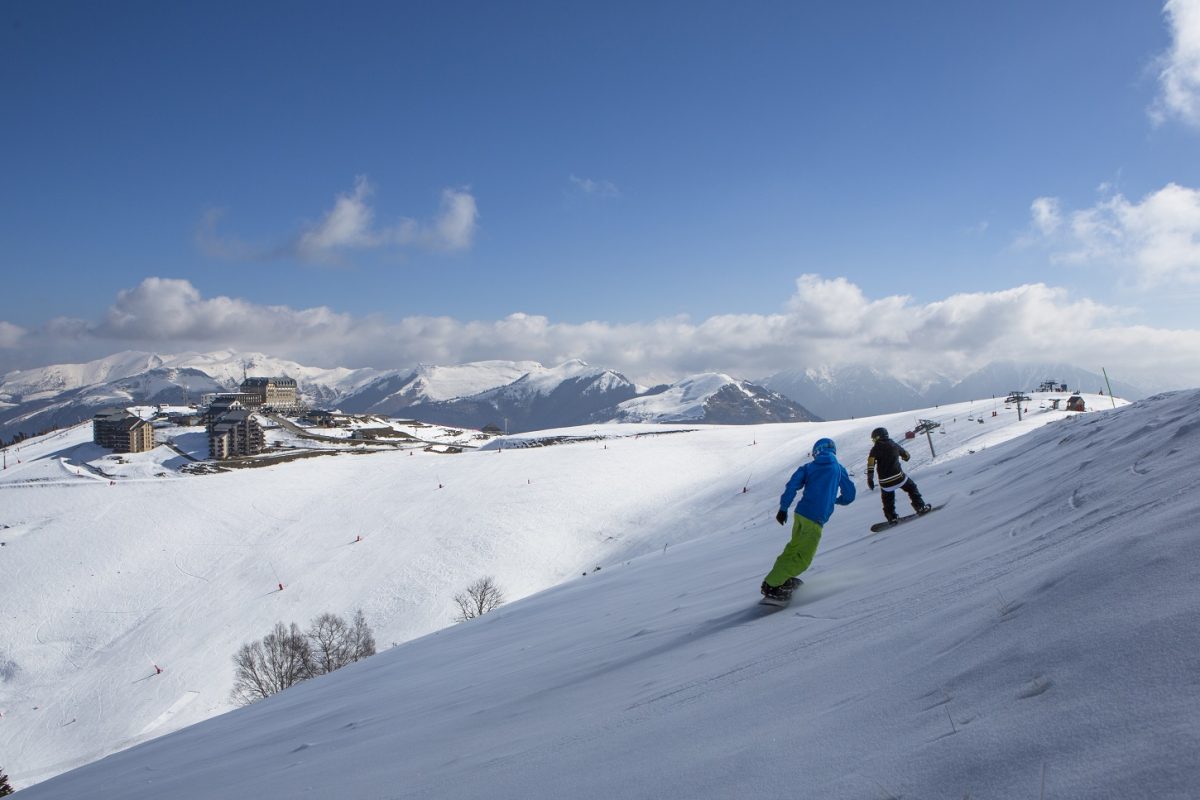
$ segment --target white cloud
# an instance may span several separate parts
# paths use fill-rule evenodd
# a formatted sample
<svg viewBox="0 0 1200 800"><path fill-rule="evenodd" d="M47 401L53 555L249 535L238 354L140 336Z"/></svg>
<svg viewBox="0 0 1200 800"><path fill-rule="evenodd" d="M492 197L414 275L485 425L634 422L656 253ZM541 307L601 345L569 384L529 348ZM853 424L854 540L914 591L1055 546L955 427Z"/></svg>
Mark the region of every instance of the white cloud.
<svg viewBox="0 0 1200 800"><path fill-rule="evenodd" d="M87 328L88 334L96 339L123 342L184 342L199 346L233 342L261 341L265 344L288 345L295 342L296 337L342 337L355 324L349 316L336 314L326 307L296 310L283 306L266 306L223 296L204 299L187 279L146 278L138 287L119 292L115 304L109 308L103 320Z"/></svg>
<svg viewBox="0 0 1200 800"><path fill-rule="evenodd" d="M423 237L428 246L438 249L455 250L468 249L472 244L477 225L478 213L475 198L466 190L444 189L442 195L441 211L430 230L422 232L418 226L417 239Z"/></svg>
<svg viewBox="0 0 1200 800"><path fill-rule="evenodd" d="M336 261L339 253L346 250L392 246L415 246L430 250L454 251L468 249L472 244L477 225L478 215L476 200L467 189L443 189L439 214L428 223L405 217L392 226L375 227L373 210L367 201L374 190L364 176L358 176L353 193L339 195L334 206L318 224L303 232L297 240L295 250L303 258L314 261Z"/></svg>
<svg viewBox="0 0 1200 800"><path fill-rule="evenodd" d="M0 321L0 349L14 349L18 347L26 333L25 329L21 327L6 321Z"/></svg>
<svg viewBox="0 0 1200 800"><path fill-rule="evenodd" d="M1057 231L1062 222L1060 204L1057 198L1047 197L1040 197L1035 199L1031 205L1031 212L1035 229L1043 235L1050 235Z"/></svg>
<svg viewBox="0 0 1200 800"><path fill-rule="evenodd" d="M608 180L595 180L587 178L581 178L571 173L569 180L576 190L584 194L608 198L615 198L620 196L620 191L614 183Z"/></svg>
<svg viewBox="0 0 1200 800"><path fill-rule="evenodd" d="M351 251L413 247L434 251L456 251L469 249L473 243L478 221L477 202L468 189L443 189L438 214L426 222L404 217L389 225L376 225L376 211L370 201L375 189L365 176L357 176L352 191L337 195L332 208L318 221L306 226L283 246L255 246L217 232L217 225L225 214L224 209L212 209L205 213L196 233L197 244L209 255L230 260L268 260L280 258L296 258L315 263L342 263Z"/></svg>
<svg viewBox="0 0 1200 800"><path fill-rule="evenodd" d="M1200 0L1167 0L1163 9L1172 38L1170 48L1159 58L1159 72L1160 94L1150 111L1152 118L1157 125L1171 118L1176 118L1191 126L1200 127Z"/></svg>
<svg viewBox="0 0 1200 800"><path fill-rule="evenodd" d="M313 365L392 368L424 363L457 363L484 359L537 360L550 364L576 357L620 371L645 384L712 369L746 377L760 377L782 369L825 364L865 364L899 376L915 379L965 374L993 360L1047 361L1103 365L1133 381L1139 375L1155 381L1168 374L1181 385L1200 385L1200 332L1122 324L1127 311L1073 297L1064 289L1033 283L1002 291L959 294L921 304L900 295L871 298L848 279L803 275L796 281L796 291L778 314L720 314L698 322L680 316L627 324L598 321L579 323L556 322L545 316L516 313L494 320L463 321L447 317L409 317L398 320L342 314L323 306L305 309L260 305L224 296L206 298L185 279L150 278L122 293L99 321L55 319L39 329L20 333L22 364L12 363L19 353L12 350L2 368L84 360L126 349L174 351L226 349L266 352ZM0 335L17 327L0 322Z"/></svg>
<svg viewBox="0 0 1200 800"><path fill-rule="evenodd" d="M1200 191L1172 183L1132 203L1121 194L1116 194L1089 208L1071 212L1064 221L1054 198L1038 198L1032 208L1034 226L1053 250L1057 260L1071 263L1108 265L1130 270L1143 287L1179 284L1200 284Z"/></svg>
<svg viewBox="0 0 1200 800"><path fill-rule="evenodd" d="M366 201L373 190L365 176L357 176L352 194L341 194L336 198L334 206L319 223L307 229L298 238L295 249L302 256L319 260L332 250L378 246L384 238L382 234L372 231L374 212Z"/></svg>

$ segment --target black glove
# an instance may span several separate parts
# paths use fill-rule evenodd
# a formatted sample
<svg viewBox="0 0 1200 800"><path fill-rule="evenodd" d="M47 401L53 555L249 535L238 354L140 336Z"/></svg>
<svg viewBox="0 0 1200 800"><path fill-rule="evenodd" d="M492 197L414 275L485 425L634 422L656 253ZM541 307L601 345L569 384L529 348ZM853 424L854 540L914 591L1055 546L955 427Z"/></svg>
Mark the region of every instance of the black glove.
<svg viewBox="0 0 1200 800"><path fill-rule="evenodd" d="M780 525L786 524L787 520L787 510L780 509L777 513L775 518Z"/></svg>
<svg viewBox="0 0 1200 800"><path fill-rule="evenodd" d="M875 487L874 481L872 477L868 476L867 482L868 490L870 491L874 491Z"/></svg>

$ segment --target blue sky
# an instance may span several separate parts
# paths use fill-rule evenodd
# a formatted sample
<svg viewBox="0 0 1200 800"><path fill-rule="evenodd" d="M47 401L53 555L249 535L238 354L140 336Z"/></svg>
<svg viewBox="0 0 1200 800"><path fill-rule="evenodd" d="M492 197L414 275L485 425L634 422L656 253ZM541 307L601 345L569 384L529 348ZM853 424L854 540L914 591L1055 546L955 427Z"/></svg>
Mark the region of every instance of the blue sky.
<svg viewBox="0 0 1200 800"><path fill-rule="evenodd" d="M0 249L9 301L0 312L0 369L93 357L124 349L253 349L331 365L395 367L423 361L581 357L649 379L713 368L753 377L786 368L858 360L915 377L932 369L958 373L991 358L1121 359L1156 380L1189 368L1200 341L1194 308L1200 285L1200 27L1198 0L1157 3L1093 2L652 3L6 3L0 10L0 102L5 111Z"/></svg>

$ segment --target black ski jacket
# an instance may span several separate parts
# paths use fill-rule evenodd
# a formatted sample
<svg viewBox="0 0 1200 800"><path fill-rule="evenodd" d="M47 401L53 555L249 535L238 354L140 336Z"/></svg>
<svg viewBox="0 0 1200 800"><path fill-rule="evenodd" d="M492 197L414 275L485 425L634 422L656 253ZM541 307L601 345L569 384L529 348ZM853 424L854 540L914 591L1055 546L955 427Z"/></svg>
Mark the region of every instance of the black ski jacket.
<svg viewBox="0 0 1200 800"><path fill-rule="evenodd" d="M881 488L889 488L898 486L904 482L906 478L899 460L909 461L910 455L903 447L890 439L880 439L874 443L868 457L866 471L869 484L873 479L874 472L878 469L878 483Z"/></svg>

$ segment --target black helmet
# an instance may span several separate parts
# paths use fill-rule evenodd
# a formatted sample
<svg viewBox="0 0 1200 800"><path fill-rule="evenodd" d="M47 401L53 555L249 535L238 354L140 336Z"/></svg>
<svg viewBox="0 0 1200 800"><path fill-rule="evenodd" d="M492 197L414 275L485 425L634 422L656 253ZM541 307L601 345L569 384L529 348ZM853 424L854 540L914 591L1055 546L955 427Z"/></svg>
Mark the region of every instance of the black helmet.
<svg viewBox="0 0 1200 800"><path fill-rule="evenodd" d="M889 439L888 431L882 427L878 427L872 431L871 436L872 440L884 440Z"/></svg>

